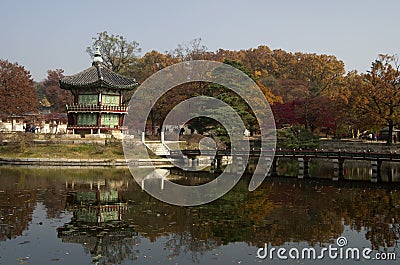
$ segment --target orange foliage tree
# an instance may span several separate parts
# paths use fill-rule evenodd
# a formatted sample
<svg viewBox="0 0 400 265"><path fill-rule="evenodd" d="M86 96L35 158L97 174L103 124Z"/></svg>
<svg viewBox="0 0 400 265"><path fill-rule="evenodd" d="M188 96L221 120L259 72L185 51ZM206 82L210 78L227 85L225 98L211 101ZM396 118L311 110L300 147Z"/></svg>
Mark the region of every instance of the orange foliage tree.
<svg viewBox="0 0 400 265"><path fill-rule="evenodd" d="M386 140L388 145L392 145L392 139L394 126L399 123L400 101L400 66L397 56L387 55L381 55L372 64L371 69L365 74L353 78L350 89L351 94L352 106L359 116L368 120L371 125L388 126L388 136Z"/></svg>

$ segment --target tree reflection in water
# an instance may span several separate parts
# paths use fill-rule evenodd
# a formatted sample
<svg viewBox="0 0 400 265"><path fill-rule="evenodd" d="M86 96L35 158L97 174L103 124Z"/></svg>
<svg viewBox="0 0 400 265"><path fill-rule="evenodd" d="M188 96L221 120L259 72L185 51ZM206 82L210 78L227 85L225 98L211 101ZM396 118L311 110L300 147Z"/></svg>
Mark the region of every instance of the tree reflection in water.
<svg viewBox="0 0 400 265"><path fill-rule="evenodd" d="M244 177L234 189L213 203L195 207L181 207L169 205L152 198L137 185L126 171L120 170L87 171L79 174L72 171L45 173L33 170L14 170L1 168L0 173L1 188L0 193L1 202L0 239L5 240L19 236L26 230L37 201L42 201L46 207L48 218L53 218L64 211L73 211L73 217L71 221L58 229L58 236L65 242L73 242L81 244L92 256L93 262L103 264L115 264L127 260L134 260L138 257L142 240L147 239L153 242L162 242L168 254L167 259L171 259L176 256L190 256L193 262L198 263L204 254L229 243L243 242L255 247L263 247L265 242L277 246L290 242L295 243L306 242L311 246L331 243L347 229L355 231L366 231L365 239L369 240L374 249L393 248L399 243L400 193L396 188L397 184L376 184L357 182L333 182L329 180L299 180L291 178L269 178L254 192L247 192L248 180ZM199 181L208 178L206 174L198 177Z"/></svg>

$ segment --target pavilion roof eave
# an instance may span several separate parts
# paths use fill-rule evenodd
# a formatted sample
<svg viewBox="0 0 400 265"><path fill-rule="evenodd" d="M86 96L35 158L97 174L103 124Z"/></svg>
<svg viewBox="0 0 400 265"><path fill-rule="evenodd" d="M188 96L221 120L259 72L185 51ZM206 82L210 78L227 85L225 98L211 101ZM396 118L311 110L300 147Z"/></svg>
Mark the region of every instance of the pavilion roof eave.
<svg viewBox="0 0 400 265"><path fill-rule="evenodd" d="M103 81L100 80L92 83L82 84L71 84L63 82L60 80L59 84L60 88L68 90L75 89L103 89L101 88L106 89L114 90L112 89L130 90L135 88L140 83L136 83L133 85L125 86L127 85L119 85L111 84L107 82Z"/></svg>
<svg viewBox="0 0 400 265"><path fill-rule="evenodd" d="M97 89L114 89L129 90L134 88L140 84L133 79L128 78L113 72L110 70L97 64L81 72L71 76L67 76L59 80L60 88L69 90L74 89L88 89L92 88Z"/></svg>

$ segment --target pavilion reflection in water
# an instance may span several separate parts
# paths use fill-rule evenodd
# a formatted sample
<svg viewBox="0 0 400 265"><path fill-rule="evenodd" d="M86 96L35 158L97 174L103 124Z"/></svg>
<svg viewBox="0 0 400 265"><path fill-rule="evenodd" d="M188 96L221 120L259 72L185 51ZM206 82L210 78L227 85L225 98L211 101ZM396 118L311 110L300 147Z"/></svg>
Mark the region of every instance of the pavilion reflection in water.
<svg viewBox="0 0 400 265"><path fill-rule="evenodd" d="M121 221L123 212L127 210L127 204L121 201L119 192L114 190L109 191L80 192L68 193L67 198L67 210L73 212L74 218L77 222L95 223L99 223L113 221Z"/></svg>
<svg viewBox="0 0 400 265"><path fill-rule="evenodd" d="M122 222L124 213L128 211L128 205L121 196L121 191L125 190L128 186L128 182L124 181L113 181L103 179L101 180L76 181L65 184L68 189L65 209L73 214L71 221L63 226L58 228L58 236L64 242L82 244L85 249L91 253L93 263L98 264L100 258L105 258L109 262L122 260L133 254L120 249L121 242L129 243L134 245L140 242L135 226Z"/></svg>
<svg viewBox="0 0 400 265"><path fill-rule="evenodd" d="M291 178L267 178L260 187L252 193L248 193L248 180L242 179L231 191L216 202L199 207L179 207L163 203L150 197L131 179L127 182L104 180L92 182L75 180L74 184L66 183L67 190L66 209L74 213L71 222L58 229L58 235L64 242L79 243L92 254L93 263L112 264L120 263L125 260L135 260L141 257L146 239L155 242L160 238L165 241L164 246L168 255L180 256L187 251L193 257L208 252L228 243L244 242L252 246L262 246L266 243L276 246L284 246L287 242L294 243L306 242L310 246L327 244L347 231L357 231L357 235L348 236L349 241L367 240L372 248L378 252L386 249L399 252L400 191L391 183L381 183L379 188L375 183L353 182L336 182L317 180L304 181ZM204 180L204 175L192 176L193 172L182 172L182 181L187 179L186 185L195 180ZM114 208L105 208L105 214L101 215L102 206L119 206ZM175 172L171 170L171 175L175 179ZM160 179L154 179L158 185Z"/></svg>

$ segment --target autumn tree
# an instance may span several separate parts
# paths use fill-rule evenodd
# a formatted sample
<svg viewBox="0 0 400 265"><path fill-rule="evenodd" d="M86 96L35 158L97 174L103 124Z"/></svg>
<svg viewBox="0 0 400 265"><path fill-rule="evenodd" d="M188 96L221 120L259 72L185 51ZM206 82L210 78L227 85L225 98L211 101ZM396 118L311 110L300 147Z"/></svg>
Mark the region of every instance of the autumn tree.
<svg viewBox="0 0 400 265"><path fill-rule="evenodd" d="M177 58L178 58L183 61L195 60L204 59L203 56L206 52L207 51L207 47L201 43L201 38L196 38L191 41L187 43L178 44L178 47L168 53L170 54Z"/></svg>
<svg viewBox="0 0 400 265"><path fill-rule="evenodd" d="M146 53L143 57L139 58L136 64L130 70L130 75L135 77L137 81L141 83L153 74L160 70L164 68L180 62L181 60L175 57L168 53L164 54L154 50Z"/></svg>
<svg viewBox="0 0 400 265"><path fill-rule="evenodd" d="M0 60L0 113L9 115L14 114L20 115L25 113L34 112L38 112L39 107L39 103L36 91L35 90L33 81L29 72L22 66L17 63L12 63L7 60Z"/></svg>
<svg viewBox="0 0 400 265"><path fill-rule="evenodd" d="M296 63L294 66L292 74L295 79L307 81L310 85L310 97L316 97L324 95L334 95L338 87L340 87L342 83L342 79L346 72L345 69L344 63L336 58L335 56L322 54L322 55L313 54L295 53Z"/></svg>
<svg viewBox="0 0 400 265"><path fill-rule="evenodd" d="M135 64L138 58L138 53L140 53L141 49L138 42L134 41L129 41L124 37L120 35L109 34L107 31L102 31L104 32L97 33L97 37L92 38L93 42L91 46L86 49L87 53L93 58L94 54L96 50L96 47L100 47L105 66L111 70L117 73L122 74L126 74L131 66Z"/></svg>
<svg viewBox="0 0 400 265"><path fill-rule="evenodd" d="M53 112L58 112L58 113L66 111L66 104L70 104L72 101L72 95L69 91L59 88L59 80L64 77L64 70L60 69L54 70L48 70L47 73L48 73L47 78L43 81L44 93L44 98L48 100L50 104L50 110Z"/></svg>
<svg viewBox="0 0 400 265"><path fill-rule="evenodd" d="M218 84L205 84L205 86L197 91L202 95L212 97L220 100L231 106L240 117L248 130L253 134L259 130L259 125L256 117L251 108L242 97L230 89ZM281 99L272 94L270 90L261 84L253 74L251 70L244 66L242 62L238 61L233 61L225 59L224 63L233 67L241 71L254 81L263 93L265 97L270 104L281 101ZM222 70L222 73L217 67L212 74L220 80L227 80L224 82L228 83L232 80L235 80L231 72ZM202 119L197 119L195 123L190 124L198 131L205 131L205 128L200 128L206 124L200 120ZM215 123L208 127L207 130L221 131L221 124L215 122ZM222 109L220 113L229 113L223 110Z"/></svg>
<svg viewBox="0 0 400 265"><path fill-rule="evenodd" d="M359 95L357 91L361 89L364 86L363 75L359 73L355 70L348 72L344 78L343 85L340 90L340 93L334 99L334 104L336 113L337 126L342 132L354 136L356 135L356 131L361 130L369 130L375 126L375 121L373 125L370 118L365 111L359 108L361 103Z"/></svg>
<svg viewBox="0 0 400 265"><path fill-rule="evenodd" d="M388 126L389 131L387 139L387 144L392 145L393 130L395 125L399 122L400 106L400 83L399 60L397 56L387 55L381 55L372 64L371 68L366 74L362 74L359 78L354 79L351 84L351 95L354 108L360 116L368 117L371 124L376 123Z"/></svg>
<svg viewBox="0 0 400 265"><path fill-rule="evenodd" d="M292 54L280 49L276 49L278 50L273 50L272 53L265 62L265 68L269 75L279 79L297 79L293 77L293 69L297 62L295 56Z"/></svg>
<svg viewBox="0 0 400 265"><path fill-rule="evenodd" d="M284 102L290 102L296 100L303 99L309 97L309 84L303 80L289 79L277 79L271 76L272 77L267 77L260 80L265 86L270 88L272 93L273 93L277 96L281 97Z"/></svg>

